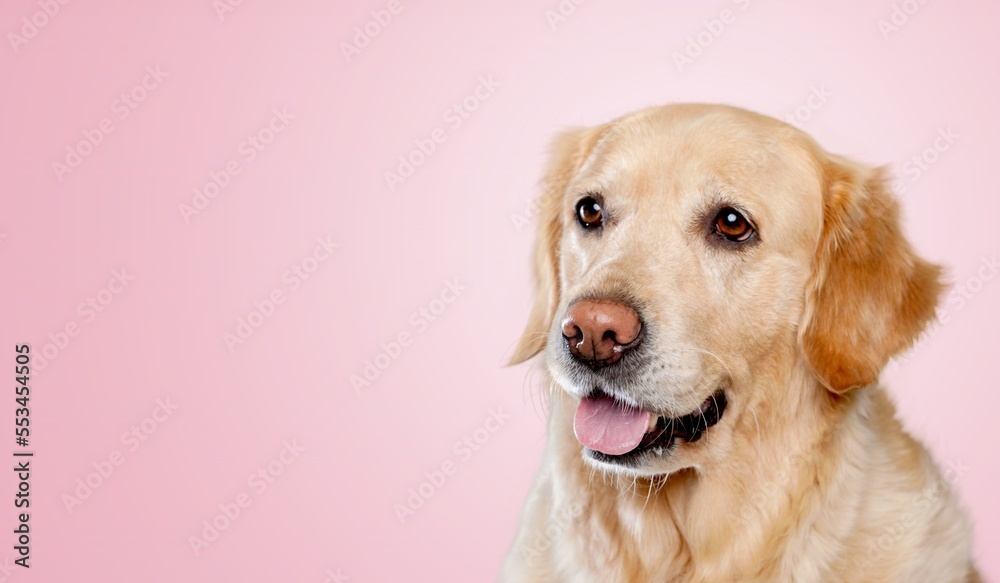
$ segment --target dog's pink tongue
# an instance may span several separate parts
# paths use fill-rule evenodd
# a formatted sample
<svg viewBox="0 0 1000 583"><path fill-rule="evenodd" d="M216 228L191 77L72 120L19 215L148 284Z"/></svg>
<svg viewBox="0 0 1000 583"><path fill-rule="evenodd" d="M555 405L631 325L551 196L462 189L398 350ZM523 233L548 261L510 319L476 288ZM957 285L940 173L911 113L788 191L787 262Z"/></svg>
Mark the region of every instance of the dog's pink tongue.
<svg viewBox="0 0 1000 583"><path fill-rule="evenodd" d="M639 445L649 425L650 413L642 409L628 409L607 395L581 399L575 416L574 429L577 439L584 445L591 449L610 455L620 455L633 450Z"/></svg>

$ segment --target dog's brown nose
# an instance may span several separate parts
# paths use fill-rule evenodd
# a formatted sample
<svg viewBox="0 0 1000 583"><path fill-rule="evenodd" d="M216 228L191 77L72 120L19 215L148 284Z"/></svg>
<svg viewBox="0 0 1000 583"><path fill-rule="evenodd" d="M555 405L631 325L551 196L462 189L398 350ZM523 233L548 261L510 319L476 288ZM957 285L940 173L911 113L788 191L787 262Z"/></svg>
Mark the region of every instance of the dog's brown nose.
<svg viewBox="0 0 1000 583"><path fill-rule="evenodd" d="M613 364L621 358L625 350L637 340L641 329L641 325L637 312L632 308L624 304L609 300L580 299L570 305L562 322L562 334L567 340L570 352L578 360L594 368Z"/></svg>

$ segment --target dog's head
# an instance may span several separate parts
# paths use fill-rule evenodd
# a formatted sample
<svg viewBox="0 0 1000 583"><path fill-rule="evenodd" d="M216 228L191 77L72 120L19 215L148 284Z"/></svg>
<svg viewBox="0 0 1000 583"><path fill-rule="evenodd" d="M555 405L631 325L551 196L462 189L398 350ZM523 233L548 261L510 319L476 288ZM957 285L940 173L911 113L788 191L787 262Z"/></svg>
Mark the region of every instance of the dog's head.
<svg viewBox="0 0 1000 583"><path fill-rule="evenodd" d="M886 190L882 173L825 153L807 135L777 120L725 106L675 105L641 111L600 127L563 134L557 139L542 196L535 269L538 288L535 306L513 361L518 363L544 350L548 368L558 384L579 401L574 427L586 459L598 468L654 476L697 465L706 448L727 448L725 426L765 400L790 397L763 386L789 383L794 370L805 370L834 396L874 383L889 358L908 347L933 315L939 291L939 269L917 257L901 232L896 201Z"/></svg>

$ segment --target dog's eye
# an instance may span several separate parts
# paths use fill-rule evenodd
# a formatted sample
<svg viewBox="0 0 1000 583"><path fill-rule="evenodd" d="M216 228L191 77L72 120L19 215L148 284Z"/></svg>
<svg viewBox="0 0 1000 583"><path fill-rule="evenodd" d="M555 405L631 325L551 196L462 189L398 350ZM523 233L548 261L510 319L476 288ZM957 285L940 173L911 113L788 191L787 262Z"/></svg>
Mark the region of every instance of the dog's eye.
<svg viewBox="0 0 1000 583"><path fill-rule="evenodd" d="M716 217L715 222L715 228L716 232L731 241L745 241L753 235L754 231L748 220L738 211L729 207L721 209Z"/></svg>
<svg viewBox="0 0 1000 583"><path fill-rule="evenodd" d="M585 228L593 228L601 226L603 219L603 212L600 203L594 198L589 196L580 200L576 206L576 213L578 222Z"/></svg>

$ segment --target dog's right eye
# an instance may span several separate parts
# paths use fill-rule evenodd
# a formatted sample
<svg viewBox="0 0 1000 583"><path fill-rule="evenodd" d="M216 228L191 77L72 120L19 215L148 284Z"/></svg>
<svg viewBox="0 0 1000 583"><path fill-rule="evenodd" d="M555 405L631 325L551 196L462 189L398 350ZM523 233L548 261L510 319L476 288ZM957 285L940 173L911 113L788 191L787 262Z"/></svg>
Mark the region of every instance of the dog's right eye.
<svg viewBox="0 0 1000 583"><path fill-rule="evenodd" d="M718 234L733 242L743 242L749 240L754 234L754 230L751 224L743 214L736 210L730 207L724 207L717 215L715 221L715 229Z"/></svg>
<svg viewBox="0 0 1000 583"><path fill-rule="evenodd" d="M600 203L594 198L589 196L580 200L576 206L576 213L577 219L581 226L587 229L599 227L603 221L603 212Z"/></svg>

